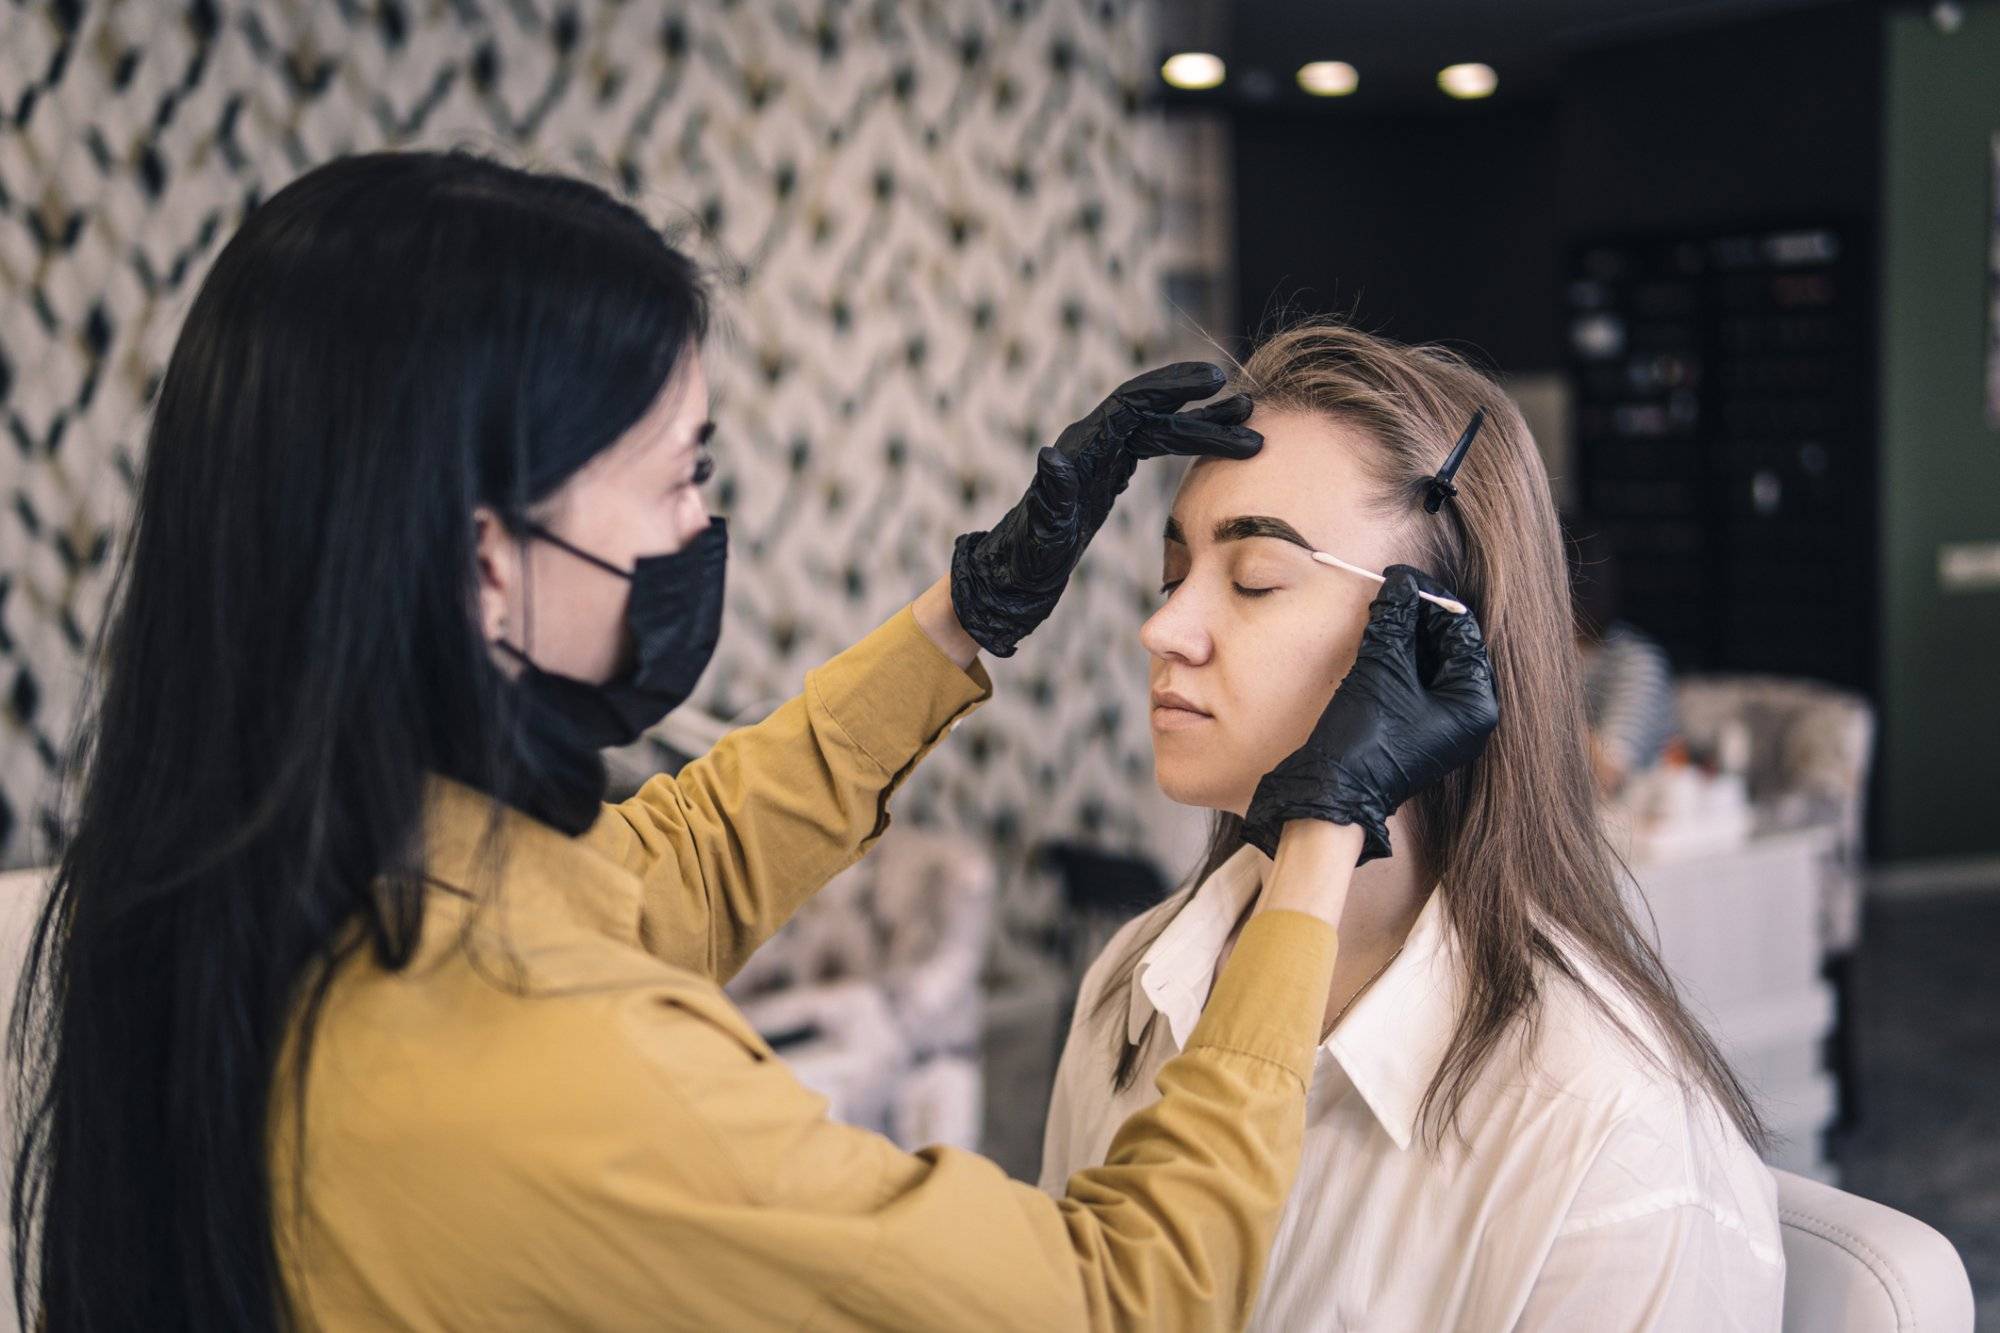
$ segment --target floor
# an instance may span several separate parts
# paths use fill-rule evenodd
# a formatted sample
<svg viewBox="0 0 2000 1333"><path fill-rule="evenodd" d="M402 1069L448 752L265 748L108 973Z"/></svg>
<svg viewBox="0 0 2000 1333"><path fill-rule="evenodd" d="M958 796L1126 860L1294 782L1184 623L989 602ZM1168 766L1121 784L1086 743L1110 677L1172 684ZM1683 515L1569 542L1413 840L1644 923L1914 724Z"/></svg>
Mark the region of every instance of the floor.
<svg viewBox="0 0 2000 1333"><path fill-rule="evenodd" d="M1910 1213L1938 1229L1956 1245L1972 1278L1982 1328L2000 1329L2000 969L1993 960L2000 943L2000 885L1989 891L1871 904L1854 976L1859 1075L1857 1125L1836 1147L1843 1187Z"/></svg>

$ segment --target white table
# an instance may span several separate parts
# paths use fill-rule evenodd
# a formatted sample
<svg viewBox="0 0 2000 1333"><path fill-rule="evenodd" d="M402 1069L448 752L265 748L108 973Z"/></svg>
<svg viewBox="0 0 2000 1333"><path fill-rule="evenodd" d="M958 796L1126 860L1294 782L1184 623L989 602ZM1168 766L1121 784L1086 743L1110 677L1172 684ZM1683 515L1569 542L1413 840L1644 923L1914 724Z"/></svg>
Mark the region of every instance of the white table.
<svg viewBox="0 0 2000 1333"><path fill-rule="evenodd" d="M1822 974L1824 959L1823 901L1838 840L1835 830L1815 827L1754 836L1737 847L1681 857L1636 861L1631 866L1644 913L1650 909L1663 962L1740 1077L1750 1087L1779 1141L1768 1156L1772 1165L1833 1183L1834 1170L1823 1154L1822 1134L1836 1113L1837 1089L1825 1061L1825 1044L1835 1022L1835 995Z"/></svg>

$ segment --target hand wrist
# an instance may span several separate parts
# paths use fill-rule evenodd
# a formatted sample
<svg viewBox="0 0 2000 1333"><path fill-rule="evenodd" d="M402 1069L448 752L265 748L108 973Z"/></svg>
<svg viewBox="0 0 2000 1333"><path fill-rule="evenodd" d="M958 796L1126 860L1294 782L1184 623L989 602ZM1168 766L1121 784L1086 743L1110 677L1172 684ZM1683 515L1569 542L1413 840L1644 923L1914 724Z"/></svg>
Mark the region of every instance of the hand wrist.
<svg viewBox="0 0 2000 1333"><path fill-rule="evenodd" d="M978 656L980 646L965 630L959 620L951 596L949 576L938 580L915 599L910 609L918 625L937 647L961 669L969 667Z"/></svg>
<svg viewBox="0 0 2000 1333"><path fill-rule="evenodd" d="M1365 845L1365 833L1359 826L1307 818L1285 823L1278 840L1274 864L1253 911L1284 909L1304 912L1337 927L1354 872Z"/></svg>
<svg viewBox="0 0 2000 1333"><path fill-rule="evenodd" d="M1274 858L1285 830L1293 823L1304 821L1353 826L1364 832L1364 851L1373 856L1387 855L1386 821L1394 810L1366 792L1339 783L1337 770L1294 757L1261 780L1245 816L1245 840Z"/></svg>

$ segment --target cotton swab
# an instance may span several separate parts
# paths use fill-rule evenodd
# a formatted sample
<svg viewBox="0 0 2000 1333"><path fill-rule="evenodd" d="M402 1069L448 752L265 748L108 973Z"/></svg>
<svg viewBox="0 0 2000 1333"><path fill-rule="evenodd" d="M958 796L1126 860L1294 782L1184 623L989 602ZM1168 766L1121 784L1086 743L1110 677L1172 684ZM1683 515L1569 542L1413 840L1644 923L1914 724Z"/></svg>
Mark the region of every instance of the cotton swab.
<svg viewBox="0 0 2000 1333"><path fill-rule="evenodd" d="M1315 550L1310 555L1315 562L1344 570L1371 580L1379 584L1387 582L1384 575L1342 560L1328 553ZM1455 615L1466 615L1469 609L1462 603L1454 599L1437 596L1419 589L1418 596Z"/></svg>

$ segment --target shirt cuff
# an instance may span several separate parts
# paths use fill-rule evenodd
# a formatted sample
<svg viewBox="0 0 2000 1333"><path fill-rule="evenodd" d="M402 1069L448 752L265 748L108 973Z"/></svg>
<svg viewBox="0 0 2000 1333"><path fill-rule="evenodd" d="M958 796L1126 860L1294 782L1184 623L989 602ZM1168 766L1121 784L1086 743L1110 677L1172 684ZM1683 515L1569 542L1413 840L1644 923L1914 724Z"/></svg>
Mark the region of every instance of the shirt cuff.
<svg viewBox="0 0 2000 1333"><path fill-rule="evenodd" d="M904 771L913 758L937 742L949 725L992 696L991 679L979 661L962 670L924 632L908 606L853 646L808 674L806 694L829 714L856 747L888 775Z"/></svg>
<svg viewBox="0 0 2000 1333"><path fill-rule="evenodd" d="M1230 1050L1275 1062L1293 1072L1304 1085L1310 1085L1338 948L1337 931L1319 918L1300 912L1275 909L1251 915L1245 925L1188 1043L1189 1049L1204 1046Z"/></svg>

